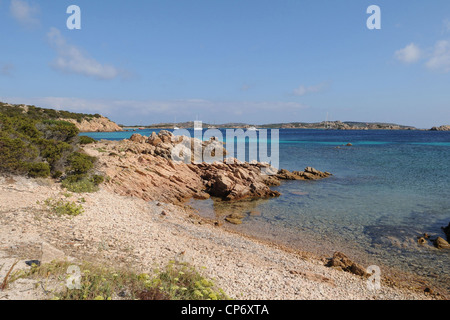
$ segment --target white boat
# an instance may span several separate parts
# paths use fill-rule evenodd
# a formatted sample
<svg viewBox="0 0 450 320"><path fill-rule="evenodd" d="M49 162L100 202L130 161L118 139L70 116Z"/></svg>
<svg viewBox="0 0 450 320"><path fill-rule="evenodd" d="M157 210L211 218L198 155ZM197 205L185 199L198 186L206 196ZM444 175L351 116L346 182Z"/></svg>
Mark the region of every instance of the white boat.
<svg viewBox="0 0 450 320"><path fill-rule="evenodd" d="M249 126L248 131L257 131L259 130L255 127L250 127Z"/></svg>

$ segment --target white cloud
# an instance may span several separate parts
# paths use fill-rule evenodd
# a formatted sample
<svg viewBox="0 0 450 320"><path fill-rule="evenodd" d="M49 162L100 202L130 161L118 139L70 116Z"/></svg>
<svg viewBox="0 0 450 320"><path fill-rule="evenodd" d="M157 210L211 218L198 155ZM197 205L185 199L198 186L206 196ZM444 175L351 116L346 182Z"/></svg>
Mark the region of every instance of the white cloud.
<svg viewBox="0 0 450 320"><path fill-rule="evenodd" d="M123 71L120 71L113 66L99 63L99 62L92 58L77 47L68 43L57 28L51 28L47 35L48 39L50 43L57 53L57 58L53 61L52 66L56 69L63 72L77 74L104 80L113 79L123 75Z"/></svg>
<svg viewBox="0 0 450 320"><path fill-rule="evenodd" d="M325 83L321 83L321 84L314 86L306 86L302 85L295 89L293 93L294 95L298 96L302 96L306 95L310 93L316 93L324 90L327 86L327 84Z"/></svg>
<svg viewBox="0 0 450 320"><path fill-rule="evenodd" d="M407 64L414 63L418 62L421 58L422 56L422 52L420 48L413 43L411 43L404 48L396 51L395 53L395 57L400 61Z"/></svg>
<svg viewBox="0 0 450 320"><path fill-rule="evenodd" d="M445 19L443 22L443 31L444 33L449 32L450 32L450 19Z"/></svg>
<svg viewBox="0 0 450 320"><path fill-rule="evenodd" d="M10 7L10 11L13 17L20 23L25 26L30 27L34 26L39 25L40 21L36 17L39 13L39 7L36 5L23 0L11 0Z"/></svg>
<svg viewBox="0 0 450 320"><path fill-rule="evenodd" d="M434 48L434 50L431 56L425 64L428 69L432 70L446 73L450 72L450 41L443 40L437 42Z"/></svg>

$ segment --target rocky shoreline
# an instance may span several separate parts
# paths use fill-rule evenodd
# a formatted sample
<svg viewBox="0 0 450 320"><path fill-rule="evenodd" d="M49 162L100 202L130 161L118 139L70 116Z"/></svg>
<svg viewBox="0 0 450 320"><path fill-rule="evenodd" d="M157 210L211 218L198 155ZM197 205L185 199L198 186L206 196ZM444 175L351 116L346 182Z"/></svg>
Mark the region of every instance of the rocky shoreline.
<svg viewBox="0 0 450 320"><path fill-rule="evenodd" d="M147 201L158 201L174 204L182 204L192 198L201 199L207 199L212 196L220 198L226 201L233 201L251 198L263 198L278 197L279 193L270 189L271 186L279 185L282 180L315 180L330 177L331 173L321 172L312 168L307 168L302 172L290 172L286 170L277 170L264 163L243 163L234 158L232 161L208 163L184 163L172 161L171 156L173 149L180 144L180 137L175 137L169 131L161 131L158 135L154 134L148 138L137 134L133 135L130 140L114 141L101 141L84 147L84 151L90 155L98 158L98 166L108 177L105 187L109 190L121 195L135 196ZM216 152L227 153L222 144L212 140L208 142L202 142L202 151L214 145ZM265 174L272 171L272 175ZM192 139L192 144L197 142Z"/></svg>
<svg viewBox="0 0 450 320"><path fill-rule="evenodd" d="M236 161L228 163L186 163L171 161L170 156L181 140L167 131L147 137L135 134L130 140L116 141L100 141L83 147L85 152L98 158L97 171L106 175L106 179L99 192L91 194L67 194L52 180L34 180L21 177L0 177L0 265L6 266L0 273L0 279L5 278L5 271L18 260L17 268L27 270L26 261L61 259L72 261L87 261L145 272L156 266L162 266L172 260L186 262L198 268L205 267L206 276L216 279L219 286L233 299L281 300L292 299L441 299L442 297L423 290L398 287L385 278L380 289L373 291L367 285L367 274L365 269L340 252L331 259L324 259L302 251L255 239L221 227L225 221L235 224L242 223L242 217L231 215L209 221L197 215L185 204L190 198L201 199L216 197L229 202L247 199L277 197L279 193L269 189L285 180L314 180L326 178L332 174L309 168L296 172L277 170L264 163L244 163ZM29 299L49 299L49 291L41 290L34 281L20 280L12 284L9 290L0 293L0 300ZM73 217L57 216L42 204L49 199L78 202L83 208L83 214ZM214 145L214 152L226 153L221 144L213 139L202 143L201 152ZM188 143L200 143L193 139Z"/></svg>
<svg viewBox="0 0 450 320"><path fill-rule="evenodd" d="M380 289L374 292L367 287L367 278L342 271L349 264L354 265L346 256L336 256L335 267L325 267L325 261L305 252L250 238L205 222L185 207L114 194L105 188L92 194L65 194L59 185L49 180L36 180L19 177L0 178L0 265L5 266L0 272L0 280L4 278L11 266L17 262L14 270L25 270L30 269L26 262L32 260L47 261L56 260L67 260L72 262L87 261L105 266L149 273L154 267L161 267L173 260L190 264L201 270L206 277L215 279L218 286L234 299L269 300L330 299L336 300L361 299L369 300L378 299L398 300L411 299L438 299L442 297L416 290L394 286L390 281L383 281ZM20 279L10 284L6 291L0 291L0 300L34 299L52 299L52 282L29 279ZM44 208L42 204L48 198L61 199L83 203L84 213L75 217L56 216L52 211Z"/></svg>

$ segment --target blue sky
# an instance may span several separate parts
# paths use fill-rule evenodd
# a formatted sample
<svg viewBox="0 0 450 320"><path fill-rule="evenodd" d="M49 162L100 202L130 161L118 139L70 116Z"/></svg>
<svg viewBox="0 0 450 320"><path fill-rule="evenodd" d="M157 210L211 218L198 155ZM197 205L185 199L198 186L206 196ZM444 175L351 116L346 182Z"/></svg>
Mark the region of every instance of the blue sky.
<svg viewBox="0 0 450 320"><path fill-rule="evenodd" d="M144 1L30 0L0 0L0 38L2 45L0 56L0 100L89 113L102 113L118 123L140 125L163 122L180 122L198 119L213 123L236 122L263 123L299 121L306 122L325 121L328 112L330 120L402 123L423 128L450 123L450 2L445 0L423 1L373 1L229 0L148 0ZM70 30L66 27L67 7L73 3L81 8L81 30ZM374 4L381 8L381 30L369 30L366 26L367 8Z"/></svg>

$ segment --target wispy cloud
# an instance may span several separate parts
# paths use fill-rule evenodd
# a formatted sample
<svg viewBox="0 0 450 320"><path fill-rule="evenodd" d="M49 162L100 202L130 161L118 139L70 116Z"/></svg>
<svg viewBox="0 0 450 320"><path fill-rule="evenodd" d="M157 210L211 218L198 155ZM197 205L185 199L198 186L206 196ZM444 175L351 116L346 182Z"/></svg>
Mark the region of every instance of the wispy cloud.
<svg viewBox="0 0 450 320"><path fill-rule="evenodd" d="M57 70L62 72L82 75L99 79L108 80L116 78L121 76L125 76L125 72L117 69L116 67L109 65L100 63L76 46L68 43L57 28L51 28L47 35L47 37L51 45L57 51L57 58L53 61L52 66Z"/></svg>
<svg viewBox="0 0 450 320"><path fill-rule="evenodd" d="M29 1L21 0L11 0L10 7L10 13L18 22L24 26L29 27L34 27L39 25L41 23L37 17L40 11L38 5L30 3Z"/></svg>
<svg viewBox="0 0 450 320"><path fill-rule="evenodd" d="M450 19L445 19L443 22L443 32L445 33L449 33L450 31Z"/></svg>
<svg viewBox="0 0 450 320"><path fill-rule="evenodd" d="M14 65L10 63L8 63L0 65L0 75L5 76L11 77L13 75L13 71L14 71L15 67Z"/></svg>
<svg viewBox="0 0 450 320"><path fill-rule="evenodd" d="M324 90L328 87L328 84L326 83L322 83L314 86L307 86L301 85L293 91L293 94L297 96L303 96L311 93L315 93L320 92Z"/></svg>
<svg viewBox="0 0 450 320"><path fill-rule="evenodd" d="M119 122L125 121L137 123L152 123L161 119L165 119L171 121L175 116L179 120L194 120L198 115L201 120L206 120L236 121L236 119L253 119L262 114L268 114L272 112L275 118L287 114L291 114L309 109L309 106L296 102L265 101L261 102L253 101L215 101L200 99L166 100L117 100L87 99L64 97L49 97L31 98L9 97L0 97L0 101L4 101L12 103L20 103L36 105L41 107L87 113L99 113Z"/></svg>
<svg viewBox="0 0 450 320"><path fill-rule="evenodd" d="M450 72L450 41L443 40L436 43L433 52L428 60L425 65L431 70L446 73Z"/></svg>
<svg viewBox="0 0 450 320"><path fill-rule="evenodd" d="M404 63L409 64L418 62L421 58L422 56L422 52L420 48L416 45L413 43L411 43L404 48L396 51L395 54L396 59Z"/></svg>

